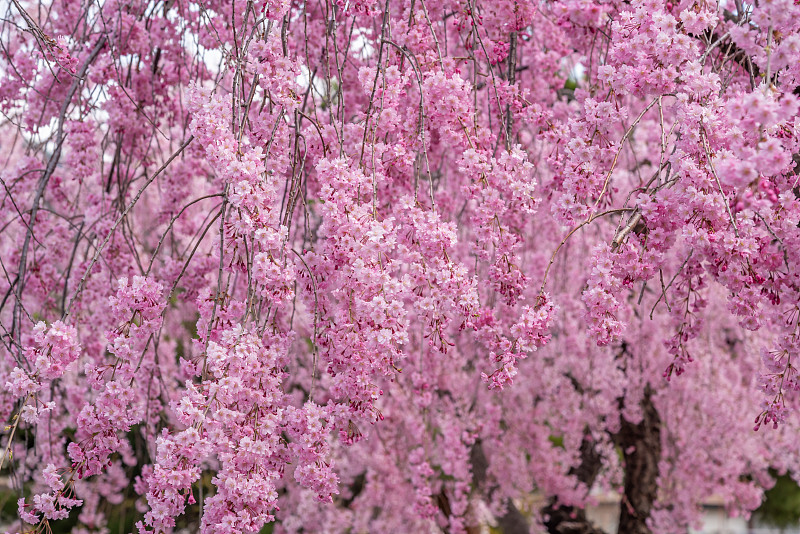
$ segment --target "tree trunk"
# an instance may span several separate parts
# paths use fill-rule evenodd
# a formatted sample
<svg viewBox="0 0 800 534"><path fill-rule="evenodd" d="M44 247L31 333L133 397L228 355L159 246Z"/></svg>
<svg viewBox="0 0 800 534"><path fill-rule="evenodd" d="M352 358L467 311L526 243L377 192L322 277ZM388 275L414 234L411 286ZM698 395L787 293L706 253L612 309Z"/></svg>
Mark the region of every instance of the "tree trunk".
<svg viewBox="0 0 800 534"><path fill-rule="evenodd" d="M595 526L587 517L584 509L571 506L567 507L559 506L556 500L552 499L548 505L541 511L545 519L544 523L549 534L606 534L603 530ZM593 441L588 435L581 443L581 464L577 467L571 469L570 473L590 489L599 472L601 464L601 457L597 452Z"/></svg>
<svg viewBox="0 0 800 534"><path fill-rule="evenodd" d="M633 424L623 419L620 431L615 437L615 442L622 450L625 464L624 485L624 493L620 508L619 532L627 534L652 534L646 523L657 495L658 461L661 455L660 417L652 401L652 392L648 386L642 401L643 419L637 424Z"/></svg>

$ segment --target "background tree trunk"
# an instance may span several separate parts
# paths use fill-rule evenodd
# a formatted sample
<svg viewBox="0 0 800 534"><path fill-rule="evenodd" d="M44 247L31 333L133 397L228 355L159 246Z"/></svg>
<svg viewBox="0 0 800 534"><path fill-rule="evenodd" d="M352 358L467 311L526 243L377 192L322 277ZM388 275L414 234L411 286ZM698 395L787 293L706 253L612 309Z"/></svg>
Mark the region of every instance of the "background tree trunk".
<svg viewBox="0 0 800 534"><path fill-rule="evenodd" d="M549 505L541 511L545 519L544 523L550 534L606 534L603 530L593 524L586 516L585 509L572 506L565 507L559 506L556 500L552 499ZM570 473L576 476L578 480L590 488L598 475L601 465L601 457L596 451L594 442L590 436L586 436L581 445L581 464L576 468L571 469Z"/></svg>
<svg viewBox="0 0 800 534"><path fill-rule="evenodd" d="M657 495L658 461L661 455L660 424L660 417L652 401L652 392L648 386L642 401L643 419L635 425L623 419L620 431L614 438L617 445L621 448L625 464L624 485L624 493L620 507L619 532L627 534L652 534L646 523Z"/></svg>

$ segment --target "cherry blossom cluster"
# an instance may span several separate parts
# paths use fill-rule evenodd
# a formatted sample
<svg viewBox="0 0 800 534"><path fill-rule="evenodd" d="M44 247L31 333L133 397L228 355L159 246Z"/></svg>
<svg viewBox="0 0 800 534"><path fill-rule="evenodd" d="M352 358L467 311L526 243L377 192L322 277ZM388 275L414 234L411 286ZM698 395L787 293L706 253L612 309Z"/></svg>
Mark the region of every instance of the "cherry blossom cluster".
<svg viewBox="0 0 800 534"><path fill-rule="evenodd" d="M75 533L103 532L111 525L142 533L199 532L253 533L272 523L275 532L471 532L483 526L561 532L565 521L581 523L595 491L620 493L620 524L631 531L677 533L697 524L703 501L720 496L731 513L750 514L778 471L800 479L800 459L793 437L800 400L800 6L790 0L761 3L636 0L493 1L359 0L226 2L222 0L46 2L17 1L0 16L0 149L0 405L6 421L2 463L21 498L14 517L0 516L13 532L43 532L76 522ZM537 494L530 511L517 507Z"/></svg>

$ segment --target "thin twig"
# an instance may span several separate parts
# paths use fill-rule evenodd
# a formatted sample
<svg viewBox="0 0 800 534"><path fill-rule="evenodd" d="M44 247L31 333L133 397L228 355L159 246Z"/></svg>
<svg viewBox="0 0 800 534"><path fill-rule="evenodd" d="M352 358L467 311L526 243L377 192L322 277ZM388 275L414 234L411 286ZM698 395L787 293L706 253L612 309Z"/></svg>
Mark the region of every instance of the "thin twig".
<svg viewBox="0 0 800 534"><path fill-rule="evenodd" d="M135 196L125 208L109 231L104 240L97 249L94 256L90 262L68 304L61 317L62 321L68 317L72 306L75 300L82 290L91 271L101 254L113 235L116 229L131 210L136 204L146 189L195 138L191 135L188 140L182 144L176 152L172 154L168 160L153 174L139 190Z"/></svg>

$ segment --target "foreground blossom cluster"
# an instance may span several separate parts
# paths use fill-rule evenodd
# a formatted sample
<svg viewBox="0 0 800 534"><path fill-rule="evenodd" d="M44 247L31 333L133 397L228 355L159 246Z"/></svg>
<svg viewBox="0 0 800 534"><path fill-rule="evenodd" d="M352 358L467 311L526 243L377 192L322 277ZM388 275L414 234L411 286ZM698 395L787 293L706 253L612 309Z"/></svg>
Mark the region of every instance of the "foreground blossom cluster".
<svg viewBox="0 0 800 534"><path fill-rule="evenodd" d="M489 524L507 534L592 529L583 510L597 492L620 493L620 532L680 533L699 523L703 501L719 496L732 514L750 514L777 472L800 477L800 377L800 5L792 1L684 0L321 0L108 0L93 2L13 0L0 8L0 407L5 424L0 469L19 502L8 531L256 533L270 523L275 532L476 532Z"/></svg>

